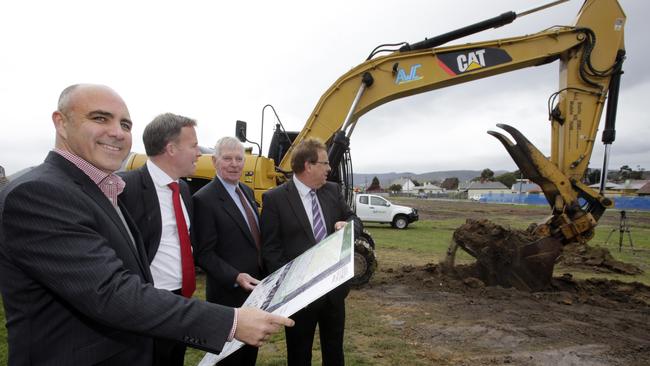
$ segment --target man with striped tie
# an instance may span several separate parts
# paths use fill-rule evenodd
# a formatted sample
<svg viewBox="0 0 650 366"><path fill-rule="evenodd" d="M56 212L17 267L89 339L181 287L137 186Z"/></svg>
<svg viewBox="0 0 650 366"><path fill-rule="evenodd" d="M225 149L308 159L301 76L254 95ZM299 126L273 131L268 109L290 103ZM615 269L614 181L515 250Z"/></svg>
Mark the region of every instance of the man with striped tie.
<svg viewBox="0 0 650 366"><path fill-rule="evenodd" d="M261 217L262 243L262 256L269 272L274 271L312 247L329 234L344 227L349 220L355 220L355 237L358 237L362 229L361 223L344 201L339 185L326 181L330 169L325 145L314 139L307 139L299 144L294 151L291 164L294 174L292 179L263 196L263 209ZM319 329L323 365L344 365L343 338L345 322L345 298L349 291L349 285L343 284L317 300L291 317L296 323L294 327L285 329L288 358L288 365L311 365L312 347L316 324Z"/></svg>

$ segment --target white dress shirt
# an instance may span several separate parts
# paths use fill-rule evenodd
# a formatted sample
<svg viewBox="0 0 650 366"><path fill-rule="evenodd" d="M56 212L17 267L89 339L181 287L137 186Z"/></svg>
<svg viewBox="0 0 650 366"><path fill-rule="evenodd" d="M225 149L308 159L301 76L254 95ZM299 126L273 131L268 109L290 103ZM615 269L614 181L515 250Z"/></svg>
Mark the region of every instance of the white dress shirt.
<svg viewBox="0 0 650 366"><path fill-rule="evenodd" d="M313 229L313 222L312 199L310 194L311 188L307 186L303 183L293 174L293 180L298 192L310 223L310 225ZM319 210L323 219L324 225L326 221L319 203Z"/></svg>
<svg viewBox="0 0 650 366"><path fill-rule="evenodd" d="M238 185L234 185L227 182L217 175L217 177L231 197L234 203L235 203L247 224L248 224L250 228L250 224L244 208L243 205L247 205L252 212L254 212L256 208L253 208L250 203L246 200L246 202L242 202L239 197L239 196L236 192ZM257 215L253 215L255 219L257 227L259 228L259 224L258 220ZM240 189L245 197L245 195L242 189Z"/></svg>
<svg viewBox="0 0 650 366"><path fill-rule="evenodd" d="M180 243L172 198L172 191L168 186L168 184L175 181L149 159L146 164L154 184L158 198L160 208L162 229L160 243L150 267L155 287L158 288L173 291L182 288L182 269L181 262ZM181 204L188 229L190 229L190 222L188 212L181 197Z"/></svg>

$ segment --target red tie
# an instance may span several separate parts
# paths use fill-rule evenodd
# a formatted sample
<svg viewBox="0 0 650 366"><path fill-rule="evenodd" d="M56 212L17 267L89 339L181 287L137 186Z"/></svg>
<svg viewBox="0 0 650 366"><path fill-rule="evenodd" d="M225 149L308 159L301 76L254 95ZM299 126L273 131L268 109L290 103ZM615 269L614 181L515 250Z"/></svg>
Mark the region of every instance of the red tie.
<svg viewBox="0 0 650 366"><path fill-rule="evenodd" d="M239 187L236 187L236 192L238 195L247 217L248 224L258 252L258 262L261 266L260 252L261 242L261 237L260 232L255 219L255 216L250 207L247 200L244 196L242 192Z"/></svg>
<svg viewBox="0 0 650 366"><path fill-rule="evenodd" d="M177 182L168 183L169 188L172 190L172 198L177 226L180 245L182 272L182 283L181 294L185 297L191 297L196 288L195 275L195 269L188 230L181 204L179 190L179 186Z"/></svg>

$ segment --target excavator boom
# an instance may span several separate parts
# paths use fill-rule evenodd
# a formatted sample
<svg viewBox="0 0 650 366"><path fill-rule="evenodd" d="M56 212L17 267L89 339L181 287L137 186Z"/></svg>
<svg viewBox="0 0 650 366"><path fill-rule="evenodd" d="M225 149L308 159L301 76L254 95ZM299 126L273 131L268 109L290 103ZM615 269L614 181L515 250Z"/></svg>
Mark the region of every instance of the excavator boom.
<svg viewBox="0 0 650 366"><path fill-rule="evenodd" d="M609 93L611 97L608 113L611 126L607 133L612 136L618 86L624 58L624 36L625 14L616 0L586 0L573 26L553 27L535 34L492 41L436 48L439 44L491 27L509 23L517 16L512 12L436 37L411 45L406 44L397 51L385 56L369 59L339 78L320 99L304 127L278 166L283 170L289 170L292 148L306 138L318 138L341 150L345 150L356 121L368 111L392 100L529 67L559 61L559 89L550 99L549 116L551 131L551 147L550 158L539 150L514 127L503 124L496 125L512 135L514 142L500 132L488 131L501 142L525 176L540 185L552 209L552 216L537 228L536 234L541 235L541 239L518 249L511 261L508 285L530 290L542 289L550 281L554 264L563 244L588 241L593 235L597 221L612 201L581 183L589 163L603 109ZM489 259L477 256L484 266L490 267ZM330 160L338 163L337 154L330 154ZM466 248L469 253L477 252L476 248Z"/></svg>

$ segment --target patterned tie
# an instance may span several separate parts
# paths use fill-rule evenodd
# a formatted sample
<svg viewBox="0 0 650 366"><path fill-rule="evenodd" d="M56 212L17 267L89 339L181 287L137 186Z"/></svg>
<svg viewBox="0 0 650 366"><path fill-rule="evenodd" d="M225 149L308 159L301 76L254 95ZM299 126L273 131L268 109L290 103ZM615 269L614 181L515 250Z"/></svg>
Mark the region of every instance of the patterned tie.
<svg viewBox="0 0 650 366"><path fill-rule="evenodd" d="M236 188L236 192L238 195L247 217L248 225L255 243L258 253L258 263L261 267L260 246L261 248L261 237L259 229L256 221L255 216L247 200L238 186Z"/></svg>
<svg viewBox="0 0 650 366"><path fill-rule="evenodd" d="M195 275L195 268L193 259L189 234L187 226L180 201L179 186L177 182L168 183L168 187L172 190L172 198L176 220L180 246L182 273L182 283L181 294L185 297L191 297L196 288Z"/></svg>
<svg viewBox="0 0 650 366"><path fill-rule="evenodd" d="M313 230L315 239L318 244L321 240L325 237L327 233L322 216L320 210L318 201L315 190L310 191L312 206Z"/></svg>

